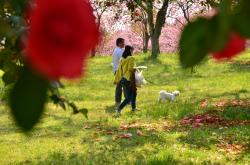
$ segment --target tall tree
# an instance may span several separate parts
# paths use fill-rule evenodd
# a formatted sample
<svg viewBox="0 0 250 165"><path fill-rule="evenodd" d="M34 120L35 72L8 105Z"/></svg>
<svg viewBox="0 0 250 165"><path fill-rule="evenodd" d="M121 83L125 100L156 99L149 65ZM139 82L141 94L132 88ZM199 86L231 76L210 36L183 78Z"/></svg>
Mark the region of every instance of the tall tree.
<svg viewBox="0 0 250 165"><path fill-rule="evenodd" d="M166 18L166 14L168 9L169 3L170 5L171 0L125 0L121 0L119 1L124 1L126 2L129 9L129 10L133 11L138 7L139 7L144 11L147 13L147 21L149 26L149 30L151 39L152 52L151 57L153 58L157 58L160 52L160 49L159 40L163 26L165 25Z"/></svg>
<svg viewBox="0 0 250 165"><path fill-rule="evenodd" d="M140 27L141 31L141 34L143 42L142 48L143 52L143 53L147 53L148 51L148 46L150 38L149 28L148 28L149 26L147 18L148 17L146 12L143 10L138 8L134 11L135 12L131 14L132 19L136 22L134 23L138 23L141 28Z"/></svg>
<svg viewBox="0 0 250 165"><path fill-rule="evenodd" d="M93 6L94 13L96 18L96 22L97 26L100 30L101 32L101 21L103 17L103 15L107 10L113 6L115 6L118 1L119 0L92 0L90 1L92 8ZM93 48L91 52L91 57L94 57L96 53L96 48Z"/></svg>

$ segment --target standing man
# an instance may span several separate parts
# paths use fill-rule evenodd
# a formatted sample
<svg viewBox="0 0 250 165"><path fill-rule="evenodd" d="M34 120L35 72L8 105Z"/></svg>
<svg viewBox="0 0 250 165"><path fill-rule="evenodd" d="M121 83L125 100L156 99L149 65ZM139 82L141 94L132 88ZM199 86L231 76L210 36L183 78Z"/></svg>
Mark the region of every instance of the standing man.
<svg viewBox="0 0 250 165"><path fill-rule="evenodd" d="M125 40L122 38L118 38L116 41L116 46L113 53L112 60L113 69L114 75L115 75L117 71L119 66L120 60L123 54L125 45ZM122 97L122 85L121 83L117 83L115 91L115 105L118 106L120 105Z"/></svg>

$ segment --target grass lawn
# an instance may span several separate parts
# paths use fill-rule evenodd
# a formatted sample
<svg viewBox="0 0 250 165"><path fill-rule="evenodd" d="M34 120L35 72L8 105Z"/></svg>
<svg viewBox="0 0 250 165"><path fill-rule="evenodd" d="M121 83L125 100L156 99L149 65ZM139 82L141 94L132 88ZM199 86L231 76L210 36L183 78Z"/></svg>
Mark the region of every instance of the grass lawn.
<svg viewBox="0 0 250 165"><path fill-rule="evenodd" d="M149 69L143 72L149 83L142 88L138 89L138 98L137 104L139 111L131 114L129 106L124 109L120 118L114 118L114 92L113 77L111 66L111 57L97 57L90 60L88 69L84 78L76 81L62 81L67 88L60 90L64 96L76 102L79 107L83 107L89 109L89 120L85 119L82 115L73 115L70 110L64 111L49 102L40 122L28 136L22 133L15 125L7 107L1 102L0 109L0 164L103 164L156 164L250 164L250 124L242 124L243 121L250 121L250 104L248 100L250 96L250 53L246 53L233 61L224 63L216 63L211 60L205 61L203 65L197 67L192 75L189 70L182 70L179 65L177 55L173 54L161 55L157 61L148 60L146 55L136 55L137 65L147 65ZM220 118L212 119L211 123L182 124L183 118L212 111ZM182 92L175 102L171 103L167 102L159 104L157 101L159 93L162 89L170 91L178 90ZM133 136L129 138L123 137L128 133ZM2 82L0 92L4 92Z"/></svg>

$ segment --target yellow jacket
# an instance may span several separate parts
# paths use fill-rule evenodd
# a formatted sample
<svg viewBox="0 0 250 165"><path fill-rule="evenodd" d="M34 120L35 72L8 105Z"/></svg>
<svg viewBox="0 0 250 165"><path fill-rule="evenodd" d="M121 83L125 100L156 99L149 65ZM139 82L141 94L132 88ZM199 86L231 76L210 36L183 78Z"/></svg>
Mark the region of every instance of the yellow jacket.
<svg viewBox="0 0 250 165"><path fill-rule="evenodd" d="M116 73L114 82L115 84L119 83L122 77L123 77L127 80L130 81L131 79L131 77L134 71L135 65L135 61L134 57L130 56L129 56L125 59L126 58L121 58L121 60L119 66L119 67Z"/></svg>

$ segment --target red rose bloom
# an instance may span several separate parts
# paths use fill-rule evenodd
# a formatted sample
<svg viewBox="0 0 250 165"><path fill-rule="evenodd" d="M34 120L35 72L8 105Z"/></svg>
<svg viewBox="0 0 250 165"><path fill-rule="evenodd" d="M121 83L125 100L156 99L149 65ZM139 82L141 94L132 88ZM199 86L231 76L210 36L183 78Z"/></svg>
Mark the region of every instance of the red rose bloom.
<svg viewBox="0 0 250 165"><path fill-rule="evenodd" d="M230 36L229 40L225 47L222 51L213 53L213 58L217 60L225 59L229 59L244 51L246 48L246 39L242 38L242 37L235 33L232 33Z"/></svg>
<svg viewBox="0 0 250 165"><path fill-rule="evenodd" d="M31 67L43 75L51 79L57 79L61 77L70 78L75 78L81 75L83 67L83 65L87 58L90 50L95 47L98 42L99 32L95 22L95 19L92 8L87 0L34 0L35 6L30 12L30 29L26 46L26 57Z"/></svg>

